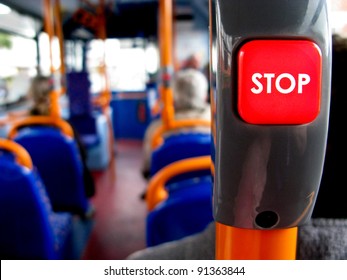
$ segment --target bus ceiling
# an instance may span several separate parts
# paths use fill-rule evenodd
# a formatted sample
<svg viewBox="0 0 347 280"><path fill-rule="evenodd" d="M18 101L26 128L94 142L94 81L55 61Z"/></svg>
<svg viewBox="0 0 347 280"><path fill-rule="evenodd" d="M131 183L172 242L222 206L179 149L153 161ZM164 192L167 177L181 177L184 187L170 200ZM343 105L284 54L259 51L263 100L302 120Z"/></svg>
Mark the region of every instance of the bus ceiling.
<svg viewBox="0 0 347 280"><path fill-rule="evenodd" d="M106 16L107 38L130 38L139 37L150 38L157 37L158 27L158 4L159 0L104 0L106 11ZM100 0L60 0L61 9L63 17L63 30L65 39L78 39L85 40L92 39L94 32L92 24L92 18L95 14L92 7L99 4ZM208 24L208 0L174 0L174 16L176 21L192 21L195 29L203 29L207 30ZM28 15L38 19L43 19L44 12L43 11L43 0L4 0L1 2L20 13ZM50 1L54 4L54 0Z"/></svg>

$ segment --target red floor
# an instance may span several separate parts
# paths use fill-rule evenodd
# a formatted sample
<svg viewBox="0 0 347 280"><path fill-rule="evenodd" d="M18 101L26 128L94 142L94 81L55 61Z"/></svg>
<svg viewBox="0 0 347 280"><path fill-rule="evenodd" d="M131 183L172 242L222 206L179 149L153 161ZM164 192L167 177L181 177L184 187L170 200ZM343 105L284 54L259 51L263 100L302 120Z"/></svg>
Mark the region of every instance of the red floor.
<svg viewBox="0 0 347 280"><path fill-rule="evenodd" d="M96 209L94 220L94 225L84 252L81 259L100 260L108 260L112 259L119 260L126 258L131 253L140 249L145 248L145 228L146 206L144 201L139 198L146 187L146 182L141 176L140 169L142 154L142 146L141 142L133 141L120 141L116 143L116 153L115 158L108 169L103 172L95 172L96 194L92 201Z"/></svg>

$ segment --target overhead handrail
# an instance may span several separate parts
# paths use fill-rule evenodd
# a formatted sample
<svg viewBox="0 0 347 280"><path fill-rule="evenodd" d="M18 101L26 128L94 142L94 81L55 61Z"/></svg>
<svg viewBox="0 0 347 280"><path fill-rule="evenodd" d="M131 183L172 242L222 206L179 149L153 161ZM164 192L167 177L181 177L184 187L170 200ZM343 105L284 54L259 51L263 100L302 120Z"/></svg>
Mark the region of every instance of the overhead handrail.
<svg viewBox="0 0 347 280"><path fill-rule="evenodd" d="M4 149L14 154L16 162L19 164L28 168L31 170L33 169L33 164L30 156L26 149L17 143L7 139L0 139L0 149Z"/></svg>
<svg viewBox="0 0 347 280"><path fill-rule="evenodd" d="M190 158L177 161L166 166L154 175L149 182L146 198L147 207L149 211L153 210L156 205L168 197L168 193L165 188L165 184L173 177L181 174L190 172L194 171L210 169L211 167L211 156L202 156L200 157Z"/></svg>

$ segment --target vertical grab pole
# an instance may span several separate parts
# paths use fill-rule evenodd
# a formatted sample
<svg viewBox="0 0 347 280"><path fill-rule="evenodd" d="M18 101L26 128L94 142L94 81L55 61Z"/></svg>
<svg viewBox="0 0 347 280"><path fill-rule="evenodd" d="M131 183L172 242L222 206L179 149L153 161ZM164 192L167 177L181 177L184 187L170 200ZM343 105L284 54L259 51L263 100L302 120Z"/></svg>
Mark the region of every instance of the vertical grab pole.
<svg viewBox="0 0 347 280"><path fill-rule="evenodd" d="M174 119L173 94L171 86L171 81L173 69L172 39L173 28L172 26L173 0L159 0L159 36L160 56L161 74L160 95L163 105L161 116L163 123L164 129L170 128Z"/></svg>
<svg viewBox="0 0 347 280"><path fill-rule="evenodd" d="M53 10L52 2L49 0L44 0L44 21L45 31L47 32L49 39L50 62L50 71L51 75L55 75L56 70L53 64L53 49L54 29ZM54 89L50 94L50 115L54 117L58 117L59 118L61 114L60 109L59 102L59 98L61 89L58 89L58 81L54 81ZM59 85L60 83L62 81L59 81Z"/></svg>
<svg viewBox="0 0 347 280"><path fill-rule="evenodd" d="M103 50L103 58L102 62L101 71L103 75L105 84L104 83L104 88L101 94L102 100L103 100L102 105L102 110L106 117L110 133L109 134L109 138L110 142L109 147L110 154L113 155L114 151L115 138L114 138L112 122L110 112L110 104L112 97L109 78L107 73L106 60L106 45L105 47L107 36L106 16L105 13L105 0L99 0L99 4L97 8L97 14L99 19L99 23L98 36L103 42L104 49Z"/></svg>
<svg viewBox="0 0 347 280"><path fill-rule="evenodd" d="M111 99L110 85L106 67L106 50L105 46L107 37L106 23L105 10L105 0L99 0L99 4L97 7L97 13L99 21L98 30L98 38L102 40L104 45L102 64L100 68L101 68L101 72L104 78L104 87L102 93L103 99L107 101L105 103L104 105L104 111L109 106Z"/></svg>
<svg viewBox="0 0 347 280"><path fill-rule="evenodd" d="M244 259L259 260L294 260L296 257L297 235L298 228L295 227L287 229L271 230L262 230L238 228L226 225L216 222L216 260L240 260Z"/></svg>
<svg viewBox="0 0 347 280"><path fill-rule="evenodd" d="M61 5L60 0L55 0L54 11L54 16L56 20L56 33L59 40L60 55L60 59L61 63L60 68L61 81L62 87L61 92L65 94L65 72L66 74L65 66L65 62L64 41L64 37L62 27L62 22Z"/></svg>
<svg viewBox="0 0 347 280"><path fill-rule="evenodd" d="M327 0L294 0L290 1L268 0L259 1L247 0L215 0L215 11L217 54L217 88L212 97L215 115L212 119L215 123L213 164L214 168L213 212L216 225L216 259L282 259L291 260L296 258L298 228L310 219L318 192L323 169L329 120L331 67L331 37L328 16ZM210 18L212 4L210 0Z"/></svg>
<svg viewBox="0 0 347 280"><path fill-rule="evenodd" d="M49 0L44 0L44 27L45 31L48 35L49 39L49 45L50 65L50 72L52 73L54 72L53 59L53 55L52 42L54 34L54 30L52 12L52 8L51 1Z"/></svg>

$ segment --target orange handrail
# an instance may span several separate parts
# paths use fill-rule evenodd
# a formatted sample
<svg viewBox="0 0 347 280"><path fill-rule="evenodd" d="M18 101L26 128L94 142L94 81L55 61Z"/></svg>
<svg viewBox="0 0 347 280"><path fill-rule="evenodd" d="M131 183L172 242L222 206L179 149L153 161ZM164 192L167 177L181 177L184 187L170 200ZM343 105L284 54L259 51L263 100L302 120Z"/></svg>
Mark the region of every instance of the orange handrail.
<svg viewBox="0 0 347 280"><path fill-rule="evenodd" d="M28 168L32 171L33 165L30 155L26 150L26 149L17 143L7 139L0 139L0 148L11 152L15 155L15 159L17 163Z"/></svg>
<svg viewBox="0 0 347 280"><path fill-rule="evenodd" d="M146 201L148 210L151 211L159 203L168 197L167 189L166 191L165 186L166 182L175 176L185 173L193 171L204 170L211 168L211 156L202 156L200 157L190 158L177 161L166 166L155 174L151 179L149 183L148 188L146 195Z"/></svg>
<svg viewBox="0 0 347 280"><path fill-rule="evenodd" d="M14 123L10 130L8 134L9 139L13 139L18 132L19 129L24 126L35 125L51 125L60 129L63 134L69 137L73 138L74 137L74 133L69 123L60 118L57 118L49 116L30 116L26 118L18 121Z"/></svg>
<svg viewBox="0 0 347 280"><path fill-rule="evenodd" d="M163 135L167 132L176 130L181 128L192 127L200 126L211 127L211 123L210 120L196 119L183 119L181 120L173 120L171 124L171 127L169 128L164 125L159 126L155 131L153 134L151 145L152 149L154 149L163 143Z"/></svg>
<svg viewBox="0 0 347 280"><path fill-rule="evenodd" d="M229 226L216 222L216 259L219 260L294 260L296 257L296 249L298 228L296 227L284 229L272 229L268 230L254 229L243 229Z"/></svg>

